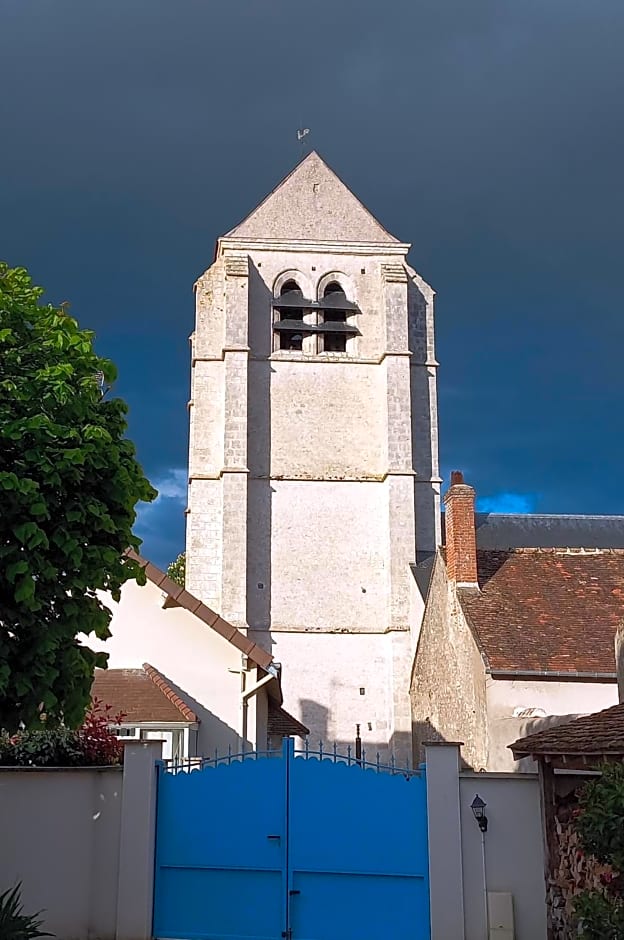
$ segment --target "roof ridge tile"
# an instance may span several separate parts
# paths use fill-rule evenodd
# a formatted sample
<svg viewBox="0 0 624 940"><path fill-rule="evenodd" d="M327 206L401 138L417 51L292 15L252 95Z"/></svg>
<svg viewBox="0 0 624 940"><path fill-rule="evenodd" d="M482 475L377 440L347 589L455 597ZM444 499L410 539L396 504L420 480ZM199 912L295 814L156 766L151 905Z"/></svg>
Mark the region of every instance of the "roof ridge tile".
<svg viewBox="0 0 624 940"><path fill-rule="evenodd" d="M144 663L142 667L144 671L159 689L178 709L188 721L194 722L198 721L197 715L192 710L169 685L161 673L148 663Z"/></svg>

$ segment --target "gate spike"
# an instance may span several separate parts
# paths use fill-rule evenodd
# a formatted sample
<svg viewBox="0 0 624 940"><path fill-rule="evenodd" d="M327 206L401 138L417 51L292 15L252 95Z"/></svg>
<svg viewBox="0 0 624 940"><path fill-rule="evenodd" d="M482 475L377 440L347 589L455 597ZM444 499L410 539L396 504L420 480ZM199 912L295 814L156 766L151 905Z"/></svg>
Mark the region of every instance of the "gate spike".
<svg viewBox="0 0 624 940"><path fill-rule="evenodd" d="M361 762L362 766L365 766L366 762L366 751L364 748L362 751L362 757Z"/></svg>
<svg viewBox="0 0 624 940"><path fill-rule="evenodd" d="M334 740L333 747L333 758L335 764L337 757L337 744Z"/></svg>
<svg viewBox="0 0 624 940"><path fill-rule="evenodd" d="M391 757L391 762L392 774L396 773L395 772L395 757L394 752L392 752Z"/></svg>
<svg viewBox="0 0 624 940"><path fill-rule="evenodd" d="M319 740L319 759L322 760L323 758L323 744L322 740Z"/></svg>
<svg viewBox="0 0 624 940"><path fill-rule="evenodd" d="M217 767L218 765L218 750L216 746L215 748L215 753L214 762L214 766Z"/></svg>
<svg viewBox="0 0 624 940"><path fill-rule="evenodd" d="M376 767L378 774L380 771L380 755L378 751L377 750L376 757Z"/></svg>
<svg viewBox="0 0 624 940"><path fill-rule="evenodd" d="M232 764L231 763L231 744L228 744L228 765Z"/></svg>
<svg viewBox="0 0 624 940"><path fill-rule="evenodd" d="M347 760L349 767L351 763L351 745L349 744L347 748L347 756L348 760Z"/></svg>
<svg viewBox="0 0 624 940"><path fill-rule="evenodd" d="M305 758L308 759L309 753L309 744L307 736L305 739Z"/></svg>

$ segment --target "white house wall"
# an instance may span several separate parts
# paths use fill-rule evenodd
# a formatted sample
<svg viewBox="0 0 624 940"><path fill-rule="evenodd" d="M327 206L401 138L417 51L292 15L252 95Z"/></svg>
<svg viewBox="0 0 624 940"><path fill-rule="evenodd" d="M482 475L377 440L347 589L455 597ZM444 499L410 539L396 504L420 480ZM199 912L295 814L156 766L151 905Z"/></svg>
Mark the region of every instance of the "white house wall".
<svg viewBox="0 0 624 940"><path fill-rule="evenodd" d="M535 770L535 763L528 758L516 763L508 746L517 739L582 715L602 710L618 703L618 691L616 682L528 680L524 679L508 680L487 677L486 691L488 726L488 771ZM526 709L543 709L546 717L514 717L514 710L519 708Z"/></svg>
<svg viewBox="0 0 624 940"><path fill-rule="evenodd" d="M112 637L103 643L92 637L84 640L91 648L108 652L110 668L139 668L146 662L155 667L200 719L196 748L198 754L214 754L215 747L225 753L229 744L235 749L240 740L242 713L240 689L242 657L238 650L183 608L164 609L162 591L150 581L142 587L132 580L123 586L119 604L108 597L102 598L113 612L111 627ZM255 738L255 726L250 719L250 735Z"/></svg>

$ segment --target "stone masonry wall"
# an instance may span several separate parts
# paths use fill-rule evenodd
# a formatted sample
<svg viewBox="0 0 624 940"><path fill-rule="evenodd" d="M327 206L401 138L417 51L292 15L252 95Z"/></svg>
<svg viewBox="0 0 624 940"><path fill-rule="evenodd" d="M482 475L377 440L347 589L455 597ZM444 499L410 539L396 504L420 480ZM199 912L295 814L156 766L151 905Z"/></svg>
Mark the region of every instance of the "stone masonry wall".
<svg viewBox="0 0 624 940"><path fill-rule="evenodd" d="M487 744L485 670L478 650L455 595L454 588L448 581L442 556L437 556L429 592L429 603L422 627L412 675L411 689L412 717L415 749L420 758L424 742L440 740L463 742L462 757L471 768L478 771L487 767Z"/></svg>
<svg viewBox="0 0 624 940"><path fill-rule="evenodd" d="M574 916L575 899L585 890L607 895L606 886L619 875L610 866L602 864L582 850L575 824L578 789L569 793L557 795L550 842L553 851L549 863L546 894L549 937L553 940L575 940L579 935Z"/></svg>

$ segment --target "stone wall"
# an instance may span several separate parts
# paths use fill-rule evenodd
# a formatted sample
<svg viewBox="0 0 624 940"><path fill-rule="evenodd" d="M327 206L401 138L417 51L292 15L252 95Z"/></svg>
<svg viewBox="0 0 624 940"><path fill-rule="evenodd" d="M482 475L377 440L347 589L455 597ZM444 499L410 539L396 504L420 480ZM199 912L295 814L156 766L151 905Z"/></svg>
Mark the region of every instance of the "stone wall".
<svg viewBox="0 0 624 940"><path fill-rule="evenodd" d="M486 674L481 656L457 599L454 587L448 580L443 559L439 554L435 563L430 587L428 604L422 626L411 683L412 718L415 750L419 758L426 741L458 741L463 743L462 758L472 769L479 770L487 768L488 753L486 691Z"/></svg>
<svg viewBox="0 0 624 940"><path fill-rule="evenodd" d="M410 655L409 632L391 632L383 634L312 633L275 632L272 636L272 650L276 660L285 664L282 679L285 706L310 729L309 746L316 749L320 740L329 747L335 742L342 747L354 744L358 723L364 748L373 761L378 751L382 760L387 760L392 750L400 767L411 763L411 732L407 707L408 702L407 681ZM258 642L261 635L250 632L250 636Z"/></svg>
<svg viewBox="0 0 624 940"><path fill-rule="evenodd" d="M574 903L577 896L585 891L605 892L605 882L618 875L610 866L602 864L582 850L579 838L574 824L578 799L578 791L583 782L577 780L577 787L571 789L564 777L560 782L559 791L555 796L556 802L554 816L548 823L553 828L549 834L551 847L547 880L547 906L550 940L576 940L578 932L574 922Z"/></svg>
<svg viewBox="0 0 624 940"><path fill-rule="evenodd" d="M156 799L156 761L161 758L161 741L126 742L123 768L46 768L0 767L0 892L20 883L24 913L41 913L43 928L61 940L150 940L152 919Z"/></svg>

